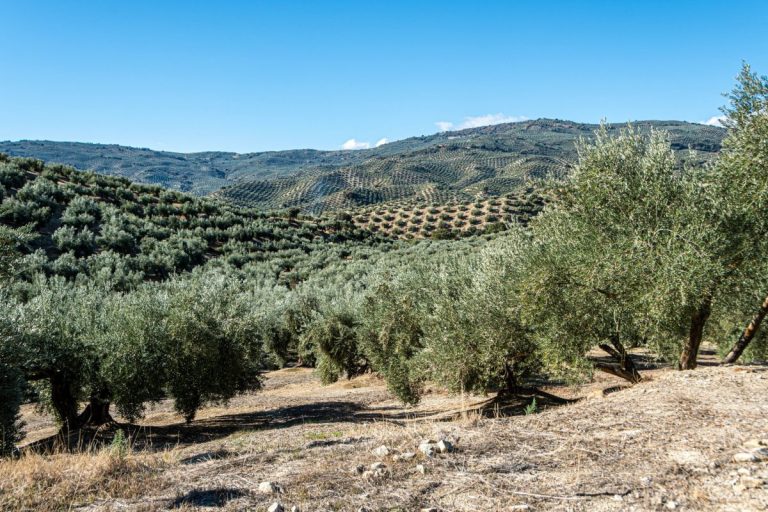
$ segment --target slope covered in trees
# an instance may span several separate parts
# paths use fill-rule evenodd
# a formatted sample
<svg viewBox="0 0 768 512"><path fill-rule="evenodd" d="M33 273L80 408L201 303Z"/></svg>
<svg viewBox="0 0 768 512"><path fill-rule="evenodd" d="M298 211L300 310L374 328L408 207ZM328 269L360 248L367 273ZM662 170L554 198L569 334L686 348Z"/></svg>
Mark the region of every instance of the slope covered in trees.
<svg viewBox="0 0 768 512"><path fill-rule="evenodd" d="M437 251L462 252L485 240L480 238L460 244L401 245L358 228L346 217L306 218L294 213L266 214L176 192L33 160L1 156L0 169L2 200L0 204L0 270L5 273L0 285L0 391L3 401L0 418L2 450L10 449L18 438L17 409L20 400L31 397L50 407L66 429L109 421L112 403L128 418L140 417L146 403L171 396L178 410L189 419L206 402L225 400L242 391L259 388L259 372L298 358L314 362L311 344L299 338L317 312L317 299L304 293L307 280L335 292L365 273L380 260L418 261Z"/></svg>
<svg viewBox="0 0 768 512"><path fill-rule="evenodd" d="M428 202L443 202L447 200L473 200L479 195L496 195L519 192L527 180L562 173L576 161L575 142L581 137L591 137L597 126L558 120L540 119L409 138L371 149L355 151L328 151L300 150L242 154L213 152L183 154L111 145L42 141L0 142L0 152L68 164L80 168L203 195L220 190L218 196L234 204L268 209L298 207L312 213L399 200L422 200ZM679 154L693 148L704 161L719 150L724 131L720 128L676 121L643 121L636 124L644 132L652 127L668 131L674 148ZM616 134L622 125L614 124L607 128Z"/></svg>
<svg viewBox="0 0 768 512"><path fill-rule="evenodd" d="M402 201L357 208L349 212L354 223L364 229L394 238L411 240L421 238L449 239L505 230L511 225L519 223L525 225L543 209L545 202L544 198L533 189L532 187L518 194L509 194L470 201L451 201L444 203L430 203L415 201Z"/></svg>
<svg viewBox="0 0 768 512"><path fill-rule="evenodd" d="M297 254L305 255L317 250L325 251L329 242L375 244L380 241L339 218L308 218L285 214L269 214L235 207L158 187L133 184L125 179L85 173L60 165L45 165L37 160L0 156L0 222L11 227L29 226L38 236L26 247L25 272L30 275L40 272L50 275L100 277L128 287L144 280L160 280L177 273L189 271L210 261L221 260L236 267L255 261L282 261L275 271L286 273L293 269Z"/></svg>
<svg viewBox="0 0 768 512"><path fill-rule="evenodd" d="M362 161L333 166L324 165L306 169L280 178L265 180L244 180L221 189L216 195L232 203L263 208L298 207L313 213L398 201L422 201L427 203L461 201L522 192L534 181L563 175L569 171L576 159L576 142L582 137L591 139L597 126L563 121L542 119L438 134L420 139L409 139L384 146L405 146L408 150L395 152L392 147L387 154L370 154ZM645 132L654 128L668 131L672 147L681 157L690 149L696 150L697 163L707 160L718 151L723 133L723 129L689 123L649 121L637 123L638 130ZM616 135L623 125L606 125L609 132Z"/></svg>

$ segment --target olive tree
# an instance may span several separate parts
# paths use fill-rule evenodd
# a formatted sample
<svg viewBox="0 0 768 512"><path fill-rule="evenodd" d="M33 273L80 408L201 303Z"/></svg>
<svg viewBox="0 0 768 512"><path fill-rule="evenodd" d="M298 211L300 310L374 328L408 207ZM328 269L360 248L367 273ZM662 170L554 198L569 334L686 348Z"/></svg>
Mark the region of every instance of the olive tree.
<svg viewBox="0 0 768 512"><path fill-rule="evenodd" d="M197 275L190 278L171 282L168 287L169 292L168 313L165 323L167 337L165 348L168 392L174 399L176 409L190 422L198 408L206 402L227 400L239 392L260 388L259 372L262 368L262 345L256 342L259 338L258 319L252 314L246 294L240 293L240 283L223 275L215 276Z"/></svg>
<svg viewBox="0 0 768 512"><path fill-rule="evenodd" d="M33 238L27 230L15 230L0 225L0 456L13 450L17 441L22 438L21 425L19 418L19 410L22 400L23 375L19 369L18 351L16 346L17 338L6 306L5 285L16 272L16 267L20 260L19 247Z"/></svg>
<svg viewBox="0 0 768 512"><path fill-rule="evenodd" d="M522 311L518 293L523 261L527 256L528 237L524 233L516 231L501 238L478 254L457 258L442 258L432 263L426 273L424 285L428 291L424 296L425 303L421 309L423 338L413 365L421 379L435 382L453 391L484 392L500 389L515 392L540 368L538 350L521 315Z"/></svg>
<svg viewBox="0 0 768 512"><path fill-rule="evenodd" d="M702 201L701 169L682 166L677 162L664 132L652 131L646 135L630 127L612 138L602 126L592 142L580 141L579 160L574 171L553 189L554 200L532 224L534 236L528 268L525 274L522 300L526 307L526 314L546 357L558 360L562 368L590 367L583 357L591 347L600 345L616 358L619 367L606 368L634 381L640 378L625 351L626 345L646 344L669 358L679 353L681 368L693 367L705 324L711 310L713 294L713 276L722 270L718 262L706 256L706 248L713 244L706 220L707 203Z"/></svg>
<svg viewBox="0 0 768 512"><path fill-rule="evenodd" d="M424 304L424 292L423 281L418 271L400 267L396 274L391 270L379 271L371 277L371 283L362 306L362 320L359 329L359 343L360 351L373 369L383 375L391 391L406 403L414 403L418 401L420 392L420 379L413 367L413 359L419 350L423 348L422 312Z"/></svg>
<svg viewBox="0 0 768 512"><path fill-rule="evenodd" d="M721 247L719 256L728 265L738 284L727 291L734 308L741 312L743 329L723 361L731 364L739 358L755 336L768 311L768 283L766 279L765 251L768 247L765 237L768 227L768 219L765 214L768 209L768 77L756 75L746 63L729 98L731 103L723 109L725 116L723 123L729 131L709 183L709 194L714 204L714 221L727 242Z"/></svg>

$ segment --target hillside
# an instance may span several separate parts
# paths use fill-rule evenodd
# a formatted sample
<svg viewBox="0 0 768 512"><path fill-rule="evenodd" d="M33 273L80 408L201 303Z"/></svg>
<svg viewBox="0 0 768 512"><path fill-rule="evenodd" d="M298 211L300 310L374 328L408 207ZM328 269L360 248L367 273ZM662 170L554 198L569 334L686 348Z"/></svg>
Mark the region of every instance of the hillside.
<svg viewBox="0 0 768 512"><path fill-rule="evenodd" d="M235 204L254 206L261 208L299 207L312 213L401 200L418 200L430 202L468 201L484 196L519 192L529 181L566 172L576 157L575 143L581 137L591 137L598 126L545 119L441 133L428 137L409 139L392 144L387 155L368 153L362 162L336 166L318 166L276 179L247 181L223 188L216 195ZM636 123L641 132L652 128L668 130L673 147L682 157L689 148L699 151L695 159L705 160L718 151L725 130L691 123L650 121ZM627 125L613 124L607 127L613 135Z"/></svg>
<svg viewBox="0 0 768 512"><path fill-rule="evenodd" d="M203 195L215 192L218 197L237 205L271 209L298 207L313 213L392 201L417 199L432 202L473 200L479 195L495 195L517 192L527 180L564 172L575 159L575 143L579 137L590 137L598 126L565 121L542 119L462 130L400 140L372 149L353 151L298 150L242 154L213 152L183 154L111 145L39 141L0 142L0 152L63 163L80 168ZM643 121L635 124L644 131L652 127L669 131L673 148L682 154L690 147L698 152L698 159L707 159L718 150L725 130L715 127L675 121ZM614 133L626 125L611 124L608 131Z"/></svg>
<svg viewBox="0 0 768 512"><path fill-rule="evenodd" d="M446 239L504 230L511 223L527 224L529 220L540 212L544 206L544 199L531 188L516 194L508 194L466 201L450 201L443 203L430 203L408 200L377 204L350 210L353 223L362 229L399 239L438 238Z"/></svg>
<svg viewBox="0 0 768 512"><path fill-rule="evenodd" d="M337 252L347 257L353 248L378 245L386 241L355 227L352 223L333 218L310 218L264 213L153 186L134 184L124 178L108 177L60 165L46 165L38 160L8 157L0 155L0 224L12 227L30 226L36 238L26 248L24 271L30 276L40 272L73 278L87 275L107 279L120 289L130 287L143 280L160 280L216 261L236 268L269 260L276 262L271 271L277 275L294 275L302 262L317 258L324 261L339 260Z"/></svg>

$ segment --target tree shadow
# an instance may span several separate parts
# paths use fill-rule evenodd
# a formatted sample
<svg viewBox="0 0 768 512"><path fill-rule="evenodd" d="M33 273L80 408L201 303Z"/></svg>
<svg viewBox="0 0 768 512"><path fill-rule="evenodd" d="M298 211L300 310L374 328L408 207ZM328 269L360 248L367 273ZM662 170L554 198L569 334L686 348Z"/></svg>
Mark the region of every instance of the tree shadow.
<svg viewBox="0 0 768 512"><path fill-rule="evenodd" d="M525 415L540 412L547 409L558 407L578 401L577 399L566 399L543 391L537 388L523 388L514 393L500 393L483 406L477 411L485 417L504 417Z"/></svg>
<svg viewBox="0 0 768 512"><path fill-rule="evenodd" d="M384 406L371 409L360 403L349 401L337 401L319 402L260 411L221 415L192 421L159 426L151 426L129 423L114 423L95 428L85 427L69 433L63 432L27 445L24 450L47 453L96 450L111 446L119 448L120 439L117 432L121 431L131 449L139 451L159 451L217 440L239 432L252 432L282 429L301 424L354 423L387 422L398 425L425 420L440 421L456 419L472 411L478 411L487 416L504 416L525 414L526 409L535 396L537 410L561 405L570 401L533 389L525 389L512 395L500 394L474 407L449 411L442 409L411 411L395 406ZM186 463L192 464L215 458L225 458L230 455L224 450L204 453L188 459Z"/></svg>
<svg viewBox="0 0 768 512"><path fill-rule="evenodd" d="M160 426L151 426L129 423L115 423L95 428L86 427L70 432L61 431L52 436L27 445L24 449L38 452L75 451L83 451L102 448L115 442L116 431L123 431L132 449L155 451L206 442L226 437L236 432L281 429L304 423L326 423L363 421L372 419L375 415L361 413L362 405L354 402L346 401L330 401L278 408L270 410L222 415L193 421L189 423L182 422Z"/></svg>
<svg viewBox="0 0 768 512"><path fill-rule="evenodd" d="M223 507L228 502L248 495L243 490L230 488L217 488L206 490L193 490L173 501L168 508L180 508L185 506L204 507Z"/></svg>

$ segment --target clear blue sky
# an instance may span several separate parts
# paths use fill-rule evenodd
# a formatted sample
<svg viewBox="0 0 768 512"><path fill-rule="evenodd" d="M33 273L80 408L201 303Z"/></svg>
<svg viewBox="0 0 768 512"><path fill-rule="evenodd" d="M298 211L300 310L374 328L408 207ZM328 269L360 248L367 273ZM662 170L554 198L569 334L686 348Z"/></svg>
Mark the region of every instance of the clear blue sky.
<svg viewBox="0 0 768 512"><path fill-rule="evenodd" d="M0 12L0 140L43 139L114 143L180 151L229 150L240 152L309 147L325 149L338 148L349 139L375 144L380 138L396 139L438 131L437 122L452 123L453 128L482 121L467 118L491 115L487 119L554 117L587 122L650 119L705 120L717 115L743 59L761 74L768 74L768 1L751 1L431 1L140 1L62 1L3 0Z"/></svg>

